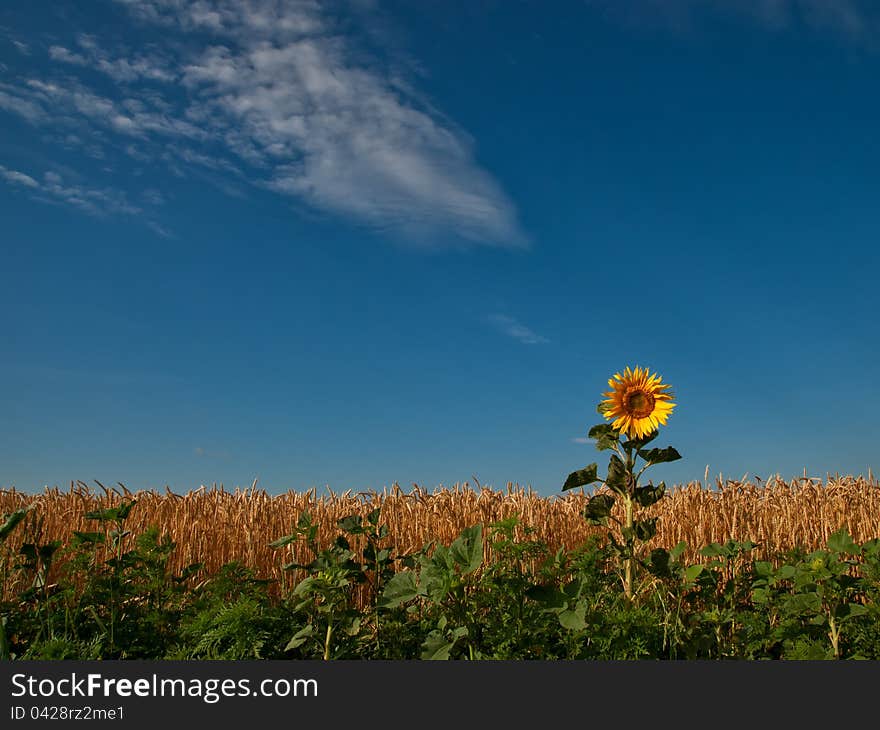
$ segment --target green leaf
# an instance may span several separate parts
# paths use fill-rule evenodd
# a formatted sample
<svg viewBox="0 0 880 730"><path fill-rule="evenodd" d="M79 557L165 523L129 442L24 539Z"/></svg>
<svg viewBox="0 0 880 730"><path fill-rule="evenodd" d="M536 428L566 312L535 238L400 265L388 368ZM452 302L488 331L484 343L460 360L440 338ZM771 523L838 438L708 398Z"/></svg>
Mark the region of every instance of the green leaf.
<svg viewBox="0 0 880 730"><path fill-rule="evenodd" d="M454 647L459 638L467 634L467 628L457 628L452 633L452 640L450 641L444 633L436 629L430 632L422 645L421 660L438 660L442 661L449 660L451 651Z"/></svg>
<svg viewBox="0 0 880 730"><path fill-rule="evenodd" d="M526 590L527 597L541 604L544 610L552 611L564 608L567 604L566 597L557 587L550 585L533 585Z"/></svg>
<svg viewBox="0 0 880 730"><path fill-rule="evenodd" d="M650 484L646 486L636 488L634 494L635 501L642 507L648 507L659 501L663 497L666 488L665 483L661 482L660 484L655 486Z"/></svg>
<svg viewBox="0 0 880 730"><path fill-rule="evenodd" d="M5 541L6 538L25 517L28 511L29 511L35 507L35 502L26 507L15 510L10 514L5 516L5 519L2 525L0 525L0 542Z"/></svg>
<svg viewBox="0 0 880 730"><path fill-rule="evenodd" d="M634 438L627 441L623 444L624 448L629 449L633 448L640 449L652 441L658 436L659 432L658 430L654 430L654 431L641 438Z"/></svg>
<svg viewBox="0 0 880 730"><path fill-rule="evenodd" d="M56 551L61 547L62 543L60 540L55 540L39 547L39 556L44 565L50 564Z"/></svg>
<svg viewBox="0 0 880 730"><path fill-rule="evenodd" d="M600 494L590 498L584 510L583 515L590 524L599 525L607 525L609 517L615 501L615 496L607 494Z"/></svg>
<svg viewBox="0 0 880 730"><path fill-rule="evenodd" d="M313 625L309 624L294 634L294 635L286 645L284 651L288 651L299 647L314 635Z"/></svg>
<svg viewBox="0 0 880 730"><path fill-rule="evenodd" d="M299 534L291 534L282 537L276 540L269 543L269 546L273 548L281 548L296 542L299 538Z"/></svg>
<svg viewBox="0 0 880 730"><path fill-rule="evenodd" d="M479 568L483 560L482 525L476 525L466 529L454 540L449 549L450 554L455 563L460 567L463 575L473 572Z"/></svg>
<svg viewBox="0 0 880 730"><path fill-rule="evenodd" d="M635 521L633 525L634 533L636 538L643 542L650 540L656 533L656 525L658 520L657 516L652 518L643 520Z"/></svg>
<svg viewBox="0 0 880 730"><path fill-rule="evenodd" d="M105 540L105 534L98 532L84 532L75 530L73 533L73 541L74 545L91 544L103 544Z"/></svg>
<svg viewBox="0 0 880 730"><path fill-rule="evenodd" d="M117 509L117 515L115 519L121 521L128 517L132 509L136 505L136 500L128 500L119 505Z"/></svg>
<svg viewBox="0 0 880 730"><path fill-rule="evenodd" d="M650 552L647 568L652 575L659 577L669 577L671 573L669 565L670 561L670 552L663 548L656 548Z"/></svg>
<svg viewBox="0 0 880 730"><path fill-rule="evenodd" d="M606 485L615 492L619 494L625 494L628 484L628 477L625 465L622 461L616 454L612 454L610 458L607 477L606 478Z"/></svg>
<svg viewBox="0 0 880 730"><path fill-rule="evenodd" d="M819 612L822 609L821 598L815 591L805 593L796 594L789 597L785 603L785 609L790 613L794 614ZM825 615L822 615L823 620Z"/></svg>
<svg viewBox="0 0 880 730"><path fill-rule="evenodd" d="M686 551L687 547L687 541L681 541L672 548L670 552L670 556L671 560L675 561Z"/></svg>
<svg viewBox="0 0 880 730"><path fill-rule="evenodd" d="M846 620L867 614L869 609L864 605L857 603L846 603L837 607L835 611L835 617L839 620Z"/></svg>
<svg viewBox="0 0 880 730"><path fill-rule="evenodd" d="M861 553L861 549L859 545L855 543L849 533L844 529L840 529L832 534L828 539L827 544L828 550L839 553L844 553L853 555L857 555Z"/></svg>
<svg viewBox="0 0 880 730"><path fill-rule="evenodd" d="M604 423L593 426L588 433L588 437L596 440L596 448L601 451L613 448L618 441L619 433L611 424Z"/></svg>
<svg viewBox="0 0 880 730"><path fill-rule="evenodd" d="M84 514L84 518L88 520L107 521L112 521L116 519L118 514L118 508L108 508L108 509L89 511Z"/></svg>
<svg viewBox="0 0 880 730"><path fill-rule="evenodd" d="M362 524L362 519L360 515L349 515L339 520L337 524L340 529L349 534L361 534L364 530Z"/></svg>
<svg viewBox="0 0 880 730"><path fill-rule="evenodd" d="M705 567L701 564L696 564L687 567L684 573L685 581L689 583L695 581L702 573Z"/></svg>
<svg viewBox="0 0 880 730"><path fill-rule="evenodd" d="M663 449L655 448L644 451L639 450L638 455L651 464L656 464L670 462L678 460L682 458L678 451L672 447L668 447Z"/></svg>
<svg viewBox="0 0 880 730"><path fill-rule="evenodd" d="M418 587L416 583L415 574L411 571L405 571L396 574L390 579L386 585L381 597L378 602L379 607L391 609L396 607L421 595Z"/></svg>
<svg viewBox="0 0 880 730"><path fill-rule="evenodd" d="M578 601L574 609L565 609L558 614L558 618L561 626L566 629L574 631L583 630L586 626L585 614L586 610L586 604L582 601Z"/></svg>
<svg viewBox="0 0 880 730"><path fill-rule="evenodd" d="M587 485L595 482L600 481L597 474L598 470L598 466L595 462L582 469L571 473L566 480L562 488L563 491Z"/></svg>

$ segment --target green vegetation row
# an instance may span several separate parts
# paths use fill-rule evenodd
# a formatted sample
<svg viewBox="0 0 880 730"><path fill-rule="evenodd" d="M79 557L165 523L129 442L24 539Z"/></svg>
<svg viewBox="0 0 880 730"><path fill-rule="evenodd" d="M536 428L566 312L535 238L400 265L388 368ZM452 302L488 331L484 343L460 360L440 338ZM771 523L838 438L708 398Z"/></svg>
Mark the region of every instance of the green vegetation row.
<svg viewBox="0 0 880 730"><path fill-rule="evenodd" d="M0 655L4 659L523 659L607 660L664 659L880 659L880 539L856 544L843 529L833 534L822 550L788 550L769 561L754 559L755 543L738 541L702 546L698 561L685 561L685 544L639 552L613 542L590 540L576 549L551 551L518 517L468 528L449 544L430 544L405 555L392 546L380 509L338 520L338 534L330 544L320 544L309 512L302 512L289 533L272 542L287 578L278 586L233 562L208 575L200 563L170 571L175 543L153 527L135 536L125 526L137 500L128 499L117 506L88 514L95 530L74 532L68 544L26 542L13 551L7 538L26 520L28 509L18 510L0 519ZM595 502L584 517L604 520L606 505ZM302 544L310 559L286 562ZM369 601L355 600L366 591Z"/></svg>

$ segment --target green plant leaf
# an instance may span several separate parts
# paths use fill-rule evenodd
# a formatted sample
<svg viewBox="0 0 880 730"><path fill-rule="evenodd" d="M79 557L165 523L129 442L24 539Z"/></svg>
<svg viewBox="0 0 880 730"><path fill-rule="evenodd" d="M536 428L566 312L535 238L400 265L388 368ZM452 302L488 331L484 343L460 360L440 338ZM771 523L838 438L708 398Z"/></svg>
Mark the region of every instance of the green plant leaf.
<svg viewBox="0 0 880 730"><path fill-rule="evenodd" d="M615 496L607 494L600 494L590 498L583 512L584 516L590 524L599 525L607 525L609 517L615 501Z"/></svg>
<svg viewBox="0 0 880 730"><path fill-rule="evenodd" d="M135 505L137 500L132 499L124 502L117 507L117 515L115 519L119 521L126 519L129 515L132 509Z"/></svg>
<svg viewBox="0 0 880 730"><path fill-rule="evenodd" d="M394 608L421 595L420 591L416 583L415 574L411 571L405 571L396 574L390 579L386 585L381 597L377 603L378 607L390 609Z"/></svg>
<svg viewBox="0 0 880 730"><path fill-rule="evenodd" d="M599 481L598 474L598 466L595 462L582 469L571 473L567 478L562 488L563 491L583 486Z"/></svg>
<svg viewBox="0 0 880 730"><path fill-rule="evenodd" d="M865 605L850 602L839 605L834 612L836 618L841 621L847 620L853 618L867 614L869 610Z"/></svg>
<svg viewBox="0 0 880 730"><path fill-rule="evenodd" d="M635 521L633 525L634 534L636 538L643 542L650 540L656 533L657 517L653 517L648 519Z"/></svg>
<svg viewBox="0 0 880 730"><path fill-rule="evenodd" d="M566 629L574 631L583 630L586 626L585 614L586 610L586 604L582 601L578 601L574 609L566 609L559 612L558 617L561 626Z"/></svg>
<svg viewBox="0 0 880 730"><path fill-rule="evenodd" d="M647 566L648 571L653 575L663 578L671 575L670 566L670 553L664 548L656 548L651 551Z"/></svg>
<svg viewBox="0 0 880 730"><path fill-rule="evenodd" d="M453 560L460 568L463 575L476 571L482 563L483 557L482 525L475 525L464 530L453 542L448 549Z"/></svg>
<svg viewBox="0 0 880 730"><path fill-rule="evenodd" d="M633 448L640 449L658 437L659 431L654 429L654 431L641 438L634 438L627 441L623 444L624 448L629 449Z"/></svg>
<svg viewBox="0 0 880 730"><path fill-rule="evenodd" d="M607 477L606 478L606 485L615 492L622 495L626 493L627 485L627 473L626 468L622 460L616 454L612 454L610 458Z"/></svg>
<svg viewBox="0 0 880 730"><path fill-rule="evenodd" d="M361 516L356 514L344 517L338 521L338 527L348 534L360 534L364 532Z"/></svg>
<svg viewBox="0 0 880 730"><path fill-rule="evenodd" d="M860 546L856 544L846 529L840 529L829 536L827 543L828 550L839 553L858 555L862 552Z"/></svg>
<svg viewBox="0 0 880 730"><path fill-rule="evenodd" d="M76 546L84 544L103 544L105 540L105 535L100 532L90 532L76 531L76 530L72 532L73 538L73 544Z"/></svg>
<svg viewBox="0 0 880 730"><path fill-rule="evenodd" d="M686 551L687 547L687 541L679 541L670 551L670 556L671 560L675 561Z"/></svg>
<svg viewBox="0 0 880 730"><path fill-rule="evenodd" d="M606 423L602 423L589 428L588 437L596 440L596 448L601 451L613 448L618 441L619 437L618 431L610 424Z"/></svg>
<svg viewBox="0 0 880 730"><path fill-rule="evenodd" d="M277 539L269 543L269 546L276 549L289 545L296 542L300 538L299 534L290 534Z"/></svg>
<svg viewBox="0 0 880 730"><path fill-rule="evenodd" d="M638 455L651 464L656 464L670 462L678 460L682 458L678 451L672 447L668 447L663 449L655 448L644 451L638 450Z"/></svg>
<svg viewBox="0 0 880 730"><path fill-rule="evenodd" d="M309 624L294 634L294 635L290 640L285 647L285 651L289 651L293 649L297 648L303 644L314 635L314 630L313 625Z"/></svg>
<svg viewBox="0 0 880 730"><path fill-rule="evenodd" d="M28 511L35 507L35 502L26 507L15 510L10 514L6 515L3 523L0 527L0 542L5 541L6 538L25 517Z"/></svg>
<svg viewBox="0 0 880 730"><path fill-rule="evenodd" d="M686 567L684 574L685 581L689 583L695 581L702 573L705 567L701 564L697 564Z"/></svg>
<svg viewBox="0 0 880 730"><path fill-rule="evenodd" d="M659 501L664 495L666 487L665 483L661 482L660 484L655 486L650 484L646 486L636 488L634 494L635 501L642 507L648 507Z"/></svg>
<svg viewBox="0 0 880 730"><path fill-rule="evenodd" d="M452 641L448 639L445 633L435 629L429 633L422 646L421 660L427 660L442 661L449 660L451 651L458 640L467 634L467 628L456 628L452 633Z"/></svg>
<svg viewBox="0 0 880 730"><path fill-rule="evenodd" d="M544 610L552 611L565 608L567 604L566 596L556 586L550 585L532 585L526 591L527 597L541 604Z"/></svg>

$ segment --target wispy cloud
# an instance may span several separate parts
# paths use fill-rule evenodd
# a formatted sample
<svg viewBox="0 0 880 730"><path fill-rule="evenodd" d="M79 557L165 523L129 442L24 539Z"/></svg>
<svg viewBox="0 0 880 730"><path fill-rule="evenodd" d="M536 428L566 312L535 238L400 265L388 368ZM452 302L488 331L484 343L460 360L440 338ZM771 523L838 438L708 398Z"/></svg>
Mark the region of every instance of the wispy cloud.
<svg viewBox="0 0 880 730"><path fill-rule="evenodd" d="M492 314L487 318L488 322L502 333L519 341L524 344L530 345L547 343L549 340L535 332L512 317L502 314Z"/></svg>
<svg viewBox="0 0 880 730"><path fill-rule="evenodd" d="M646 0L634 3L621 3L614 0L587 0L588 4L604 11L610 16L636 23L660 23L676 30L690 30L699 27L709 12L746 19L767 30L778 32L807 28L836 35L850 41L862 43L875 42L880 28L880 7L872 0Z"/></svg>
<svg viewBox="0 0 880 730"><path fill-rule="evenodd" d="M315 209L420 243L467 242L508 247L528 245L513 203L493 176L476 161L473 139L429 103L393 64L370 54L323 4L317 1L233 0L117 0L136 21L160 27L162 42L133 53L123 36L113 40L80 33L47 49L55 71L47 76L36 72L15 83L0 83L0 107L37 126L65 126L87 139L92 128L105 132L122 159L161 164L181 178L191 166L297 200ZM99 72L119 85L114 94L93 83L92 72Z"/></svg>
<svg viewBox="0 0 880 730"><path fill-rule="evenodd" d="M92 69L107 75L118 83L127 83L140 80L171 82L176 79L177 74L168 67L169 60L156 54L150 55L139 54L130 58L124 57L114 57L98 45L95 37L85 34L79 34L76 39L79 51L73 51L62 45L52 45L48 51L50 59L63 63Z"/></svg>
<svg viewBox="0 0 880 730"><path fill-rule="evenodd" d="M230 454L226 451L222 451L210 450L203 447L195 447L193 450L194 455L200 458L228 459Z"/></svg>
<svg viewBox="0 0 880 730"><path fill-rule="evenodd" d="M0 165L0 177L13 186L24 190L33 198L46 202L64 205L98 217L113 215L129 216L143 219L143 223L160 235L170 237L170 233L156 222L145 216L142 208L131 203L124 192L110 188L94 188L76 183L67 182L62 175L55 171L48 171L38 178L23 172ZM150 191L144 191L148 197Z"/></svg>
<svg viewBox="0 0 880 730"><path fill-rule="evenodd" d="M2 177L8 182L15 185L19 185L28 188L37 189L41 186L34 178L24 173L6 168L0 164L0 177Z"/></svg>
<svg viewBox="0 0 880 730"><path fill-rule="evenodd" d="M575 437L571 439L571 442L579 444L587 444L591 442L589 438L585 437Z"/></svg>

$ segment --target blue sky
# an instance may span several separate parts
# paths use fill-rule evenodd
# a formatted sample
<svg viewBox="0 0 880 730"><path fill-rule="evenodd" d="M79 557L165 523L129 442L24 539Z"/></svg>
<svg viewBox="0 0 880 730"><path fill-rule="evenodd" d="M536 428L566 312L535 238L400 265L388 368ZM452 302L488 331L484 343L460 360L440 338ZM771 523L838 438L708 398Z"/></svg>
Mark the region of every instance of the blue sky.
<svg viewBox="0 0 880 730"><path fill-rule="evenodd" d="M0 13L0 268L5 304L0 310L0 484L30 491L76 479L185 491L205 483L285 489L377 490L393 483L430 487L473 479L498 488L511 481L554 495L570 471L605 457L583 440L609 376L627 365L649 366L673 386L677 406L657 443L677 447L684 459L651 471L671 484L710 476L864 474L878 466L877 314L880 10L853 0L606 2L288 2L213 0L98 0L88 3L3 3Z"/></svg>

